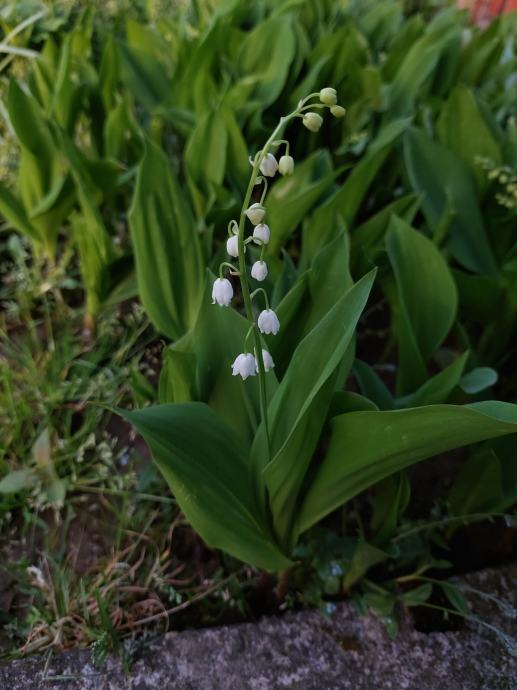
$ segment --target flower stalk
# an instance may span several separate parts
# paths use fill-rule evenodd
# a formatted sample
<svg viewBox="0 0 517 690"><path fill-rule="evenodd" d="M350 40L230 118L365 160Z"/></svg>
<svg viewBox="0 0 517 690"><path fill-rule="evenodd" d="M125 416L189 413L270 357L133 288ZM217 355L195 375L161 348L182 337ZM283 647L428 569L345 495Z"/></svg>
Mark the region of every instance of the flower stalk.
<svg viewBox="0 0 517 690"><path fill-rule="evenodd" d="M252 171L242 205L238 222L231 221L228 228L227 252L233 257L238 259L238 270L229 271L239 276L246 317L250 325L245 341L245 352L239 355L232 366L233 375L239 375L244 379L257 373L259 378L260 406L268 448L268 459L271 459L270 437L265 373L275 367L269 351L262 349L261 333L276 334L280 328L280 324L274 311L270 309L266 292L260 288L251 293L246 268L246 244L252 241L261 246L260 261L255 262L251 270L252 277L260 281L267 277L267 265L264 261L265 246L269 240L269 227L263 222L266 212L264 204L268 188L267 177L274 177L277 171L282 175L291 175L294 168L294 161L289 154L289 141L279 138L290 121L296 118L302 118L304 124L310 131L317 132L323 121L319 114L306 110L317 108L339 109L335 89L327 88L317 92L310 94L299 102L295 110L279 119L278 124L261 150L250 161ZM221 264L219 280L214 287L214 302L224 306L229 304L231 290L223 279L222 268L231 264ZM256 320L253 313L252 299L259 291L265 295L266 309L261 312ZM250 204L254 189L257 184L264 184L259 203ZM270 148L285 144L285 153L278 163ZM252 237L245 238L246 218L255 226ZM321 102L308 104L313 98L318 98ZM254 341L250 348L250 340Z"/></svg>

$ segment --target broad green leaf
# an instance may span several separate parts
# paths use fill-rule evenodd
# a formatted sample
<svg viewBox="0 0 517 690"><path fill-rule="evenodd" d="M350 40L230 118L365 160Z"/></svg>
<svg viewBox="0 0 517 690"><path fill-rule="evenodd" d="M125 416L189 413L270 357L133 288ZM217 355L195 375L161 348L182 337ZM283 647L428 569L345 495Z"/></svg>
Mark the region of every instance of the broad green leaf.
<svg viewBox="0 0 517 690"><path fill-rule="evenodd" d="M476 86L486 77L488 73L499 61L504 50L504 42L501 30L501 21L497 17L484 31L480 31L475 34L466 46L461 57L459 79L464 83Z"/></svg>
<svg viewBox="0 0 517 690"><path fill-rule="evenodd" d="M218 110L211 110L199 119L187 144L184 155L185 168L192 181L208 195L211 185L219 186L222 184L225 172L228 135L224 119Z"/></svg>
<svg viewBox="0 0 517 690"><path fill-rule="evenodd" d="M464 595L458 586L453 583L447 583L440 583L441 588L449 601L456 610L465 616L470 615L470 607Z"/></svg>
<svg viewBox="0 0 517 690"><path fill-rule="evenodd" d="M99 71L99 89L105 110L109 111L115 106L116 100L116 89L120 76L120 60L115 37L109 34L105 41L102 53Z"/></svg>
<svg viewBox="0 0 517 690"><path fill-rule="evenodd" d="M432 583L426 583L421 585L406 592L400 596L400 600L407 606L420 606L428 600L432 593Z"/></svg>
<svg viewBox="0 0 517 690"><path fill-rule="evenodd" d="M273 255L277 254L297 227L319 200L324 192L329 188L340 171L333 171L330 158L327 152L318 151L302 163L296 166L292 175L283 177L272 188L267 197L267 221L273 230L267 251Z"/></svg>
<svg viewBox="0 0 517 690"><path fill-rule="evenodd" d="M333 377L352 340L358 320L367 300L376 272L371 272L346 292L298 345L287 370L268 408L269 418L271 461L266 464L268 458L264 456L264 429L262 425L253 444L251 453L253 466L257 475L263 474L269 493L269 503L277 532L284 541L288 536L295 502L330 404L334 383Z"/></svg>
<svg viewBox="0 0 517 690"><path fill-rule="evenodd" d="M141 433L151 449L154 460L167 481L180 507L188 520L209 546L219 548L246 562L268 570L280 570L290 565L289 559L281 553L268 530L259 520L245 449L237 435L203 403L190 403L155 406L135 411L117 411Z"/></svg>
<svg viewBox="0 0 517 690"><path fill-rule="evenodd" d="M457 23L448 22L443 15L439 15L429 24L424 33L410 48L395 74L389 89L389 103L387 115L388 119L407 115L413 112L415 100L435 70L443 53L452 45L459 44L461 37L461 30Z"/></svg>
<svg viewBox="0 0 517 690"><path fill-rule="evenodd" d="M60 151L51 133L50 127L35 99L24 91L15 81L11 81L9 88L7 102L10 120L15 130L21 150L17 184L24 207L32 225L36 228L44 243L49 256L53 256L57 238L62 223L72 208L74 201L74 189L67 174L66 160Z"/></svg>
<svg viewBox="0 0 517 690"><path fill-rule="evenodd" d="M347 590L356 582L362 578L369 568L382 562L388 558L388 554L375 546L370 544L363 540L358 542L352 557L350 565L345 575L343 582L343 587Z"/></svg>
<svg viewBox="0 0 517 690"><path fill-rule="evenodd" d="M422 405L428 405L444 403L457 385L460 383L461 377L469 356L469 352L467 351L441 372L430 378L414 393L401 400L397 401L399 407L416 407Z"/></svg>
<svg viewBox="0 0 517 690"><path fill-rule="evenodd" d="M300 342L353 284L349 269L349 253L348 236L342 230L334 240L322 248L315 258L309 271L303 273L278 306L276 310L282 326L280 333L270 340L270 347L278 371L283 373L288 364L295 349Z"/></svg>
<svg viewBox="0 0 517 690"><path fill-rule="evenodd" d="M299 531L304 531L351 498L378 481L419 461L455 448L483 440L517 432L517 405L494 401L489 401L464 406L440 405L393 411L367 412L354 412L335 417L332 421L332 435L327 453L304 500L299 517Z"/></svg>
<svg viewBox="0 0 517 690"><path fill-rule="evenodd" d="M472 274L459 270L453 270L453 274L458 290L461 309L461 313L464 319L486 323L492 321L494 314L502 303L504 303L506 295L506 291L502 282L491 277L487 277Z"/></svg>
<svg viewBox="0 0 517 690"><path fill-rule="evenodd" d="M425 364L445 339L455 319L457 308L457 295L455 283L444 259L433 243L422 234L397 217L393 217L386 238L386 248L394 272L397 289L397 324L399 351L399 369L398 388L401 393L407 393L424 383L427 377Z"/></svg>
<svg viewBox="0 0 517 690"><path fill-rule="evenodd" d="M9 473L0 480L0 494L9 494L32 488L36 481L36 476L33 470L28 468L19 470L15 470Z"/></svg>
<svg viewBox="0 0 517 690"><path fill-rule="evenodd" d="M294 56L295 48L295 40L292 28L292 17L287 15L270 18L261 22L250 32L245 37L237 63L239 70L243 77L253 76L257 79L253 94L254 99L261 103L263 108L273 102L279 95L283 88L286 81L289 68Z"/></svg>
<svg viewBox="0 0 517 690"><path fill-rule="evenodd" d="M370 410L370 411L380 409L373 401L366 397L357 393L349 391L343 391L339 390L334 392L328 414L329 418L348 412Z"/></svg>
<svg viewBox="0 0 517 690"><path fill-rule="evenodd" d="M126 26L127 32L127 41L117 40L118 59L116 63L116 69L120 68L120 76L134 96L149 110L153 110L166 103L170 100L172 91L171 80L171 57L170 48L159 32L129 19Z"/></svg>
<svg viewBox="0 0 517 690"><path fill-rule="evenodd" d="M308 252L310 256L314 256L322 242L326 242L332 238L335 227L338 220L348 228L352 227L360 207L372 183L395 144L409 125L410 121L402 118L383 127L377 137L372 143L366 154L355 166L341 188L337 191L315 211L310 221L309 227L321 229L310 237L304 235L304 244L310 245L303 250Z"/></svg>
<svg viewBox="0 0 517 690"><path fill-rule="evenodd" d="M43 242L43 238L36 227L32 225L31 221L28 216L22 203L3 183L0 183L0 212L8 223L19 232L25 235L34 241L39 242Z"/></svg>
<svg viewBox="0 0 517 690"><path fill-rule="evenodd" d="M448 206L452 204L453 217L449 226L450 248L457 261L470 270L477 273L493 275L498 271L491 247L488 241L479 208L474 181L467 166L452 151L433 141L422 131L412 127L404 136L404 157L409 178L414 191L422 197L422 207L427 220L433 232L439 226Z"/></svg>
<svg viewBox="0 0 517 690"><path fill-rule="evenodd" d="M500 460L490 447L485 447L474 453L463 467L451 488L448 498L453 514L458 515L466 515L481 512L497 511L502 502L503 492Z"/></svg>
<svg viewBox="0 0 517 690"><path fill-rule="evenodd" d="M105 226L100 212L95 203L98 194L82 156L64 132L62 132L61 139L65 154L68 158L75 184L81 212L72 214L71 222L80 258L80 267L86 293L86 304L87 314L94 317L98 314L101 303L107 292L108 279L107 272L109 263L114 259L115 249L111 238Z"/></svg>
<svg viewBox="0 0 517 690"><path fill-rule="evenodd" d="M459 384L463 391L472 395L479 393L494 385L498 380L498 375L496 371L489 367L477 367L466 374L460 379Z"/></svg>
<svg viewBox="0 0 517 690"><path fill-rule="evenodd" d="M197 391L196 355L193 349L191 330L187 334L163 350L158 393L159 403L181 403L194 401L200 397Z"/></svg>
<svg viewBox="0 0 517 690"><path fill-rule="evenodd" d="M496 166L501 163L501 154L500 149L489 128L485 122L479 109L473 92L461 84L455 87L441 111L437 124L437 132L441 143L457 154L469 167L476 180L480 190L486 190L489 183L486 173L475 159L479 158L487 158Z"/></svg>
<svg viewBox="0 0 517 690"><path fill-rule="evenodd" d="M241 129L231 108L224 104L221 108L221 114L224 119L228 139L227 160L226 172L228 180L236 186L243 198L250 172L248 148Z"/></svg>
<svg viewBox="0 0 517 690"><path fill-rule="evenodd" d="M375 490L375 496L372 509L373 509L370 526L375 536L375 544L381 544L386 543L389 538L395 533L399 517L403 514L409 502L411 491L410 484L405 473L401 473L387 477L378 484Z"/></svg>
<svg viewBox="0 0 517 690"><path fill-rule="evenodd" d="M367 271L375 262L378 253L384 250L384 238L389 226L392 215L396 215L411 225L420 205L420 200L413 194L407 194L384 207L353 231L350 238L352 267L359 271L362 268Z"/></svg>
<svg viewBox="0 0 517 690"><path fill-rule="evenodd" d="M495 512L499 512L506 511L517 502L517 464L515 460L517 453L517 434L512 434L504 437L491 440L487 444L493 451L499 460L501 473L502 498L500 503L495 508Z"/></svg>
<svg viewBox="0 0 517 690"><path fill-rule="evenodd" d="M391 393L386 385L372 367L358 359L356 359L353 366L353 374L358 384L363 395L372 401L382 410L389 410L395 408L395 402Z"/></svg>
<svg viewBox="0 0 517 690"><path fill-rule="evenodd" d="M391 43L386 53L386 57L382 64L382 71L383 81L389 82L393 82L401 64L404 62L412 46L424 35L425 23L421 14L416 14L405 19L397 35Z"/></svg>
<svg viewBox="0 0 517 690"><path fill-rule="evenodd" d="M401 5L397 3L376 3L366 7L357 17L358 26L367 37L375 50L382 50L395 37L402 26L405 19Z"/></svg>
<svg viewBox="0 0 517 690"><path fill-rule="evenodd" d="M204 269L201 244L194 220L183 190L170 167L165 155L155 144L147 140L143 159L140 164L131 208L129 212L129 222L134 250L140 298L151 320L160 331L172 339L180 338L195 323L204 285Z"/></svg>

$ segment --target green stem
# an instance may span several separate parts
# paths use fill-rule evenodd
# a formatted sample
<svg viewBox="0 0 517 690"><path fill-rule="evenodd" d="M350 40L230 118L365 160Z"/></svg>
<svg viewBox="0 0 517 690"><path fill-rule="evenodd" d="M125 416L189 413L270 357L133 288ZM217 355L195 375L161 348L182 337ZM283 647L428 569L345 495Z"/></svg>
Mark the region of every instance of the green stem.
<svg viewBox="0 0 517 690"><path fill-rule="evenodd" d="M266 291L262 288L258 288L250 294L250 299L253 300L255 296L259 293L262 293L264 296L266 310L270 310L269 301Z"/></svg>
<svg viewBox="0 0 517 690"><path fill-rule="evenodd" d="M252 172L242 206L239 221L238 243L239 253L239 267L241 287L247 320L251 323L255 323L250 292L247 279L245 256L245 250L244 233L246 217L245 212L248 208L259 172L260 164L266 155L269 149L289 120L296 116L298 109L284 117L281 117L277 126L260 152L255 158ZM267 441L268 453L268 459L271 460L271 449L268 418L266 386L265 370L262 352L262 346L258 330L253 328L254 345L258 367L261 415L263 420Z"/></svg>

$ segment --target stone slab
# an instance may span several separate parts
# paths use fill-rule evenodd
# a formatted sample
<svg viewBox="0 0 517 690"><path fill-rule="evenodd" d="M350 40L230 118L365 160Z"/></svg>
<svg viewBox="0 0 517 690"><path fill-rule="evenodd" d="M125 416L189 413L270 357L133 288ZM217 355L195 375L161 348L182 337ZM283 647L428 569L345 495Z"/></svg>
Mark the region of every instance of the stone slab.
<svg viewBox="0 0 517 690"><path fill-rule="evenodd" d="M45 671L43 661L36 657L0 666L0 690L296 690L517 690L517 661L493 633L473 623L463 631L422 633L406 625L395 639L390 639L381 623L372 614L360 618L351 605L341 604L330 619L316 612L293 613L248 624L167 634L152 641L127 675L118 660L110 657L103 668L94 668L89 650L77 650L55 656ZM498 571L483 571L467 578L471 585L500 596L515 606L517 565ZM517 634L515 618L504 616L498 608L481 600L481 606L475 605L483 618L511 636Z"/></svg>

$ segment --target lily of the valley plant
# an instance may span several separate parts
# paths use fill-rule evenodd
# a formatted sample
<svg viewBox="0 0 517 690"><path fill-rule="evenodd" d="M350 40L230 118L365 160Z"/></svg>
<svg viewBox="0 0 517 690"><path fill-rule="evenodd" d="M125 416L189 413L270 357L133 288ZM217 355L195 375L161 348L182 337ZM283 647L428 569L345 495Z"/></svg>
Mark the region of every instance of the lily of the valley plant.
<svg viewBox="0 0 517 690"><path fill-rule="evenodd" d="M277 571L289 567L299 535L361 491L416 462L452 448L517 431L517 406L499 402L482 402L461 406L439 404L382 411L366 397L344 391L354 360L355 331L375 277L374 270L354 284L349 271L348 236L339 223L339 212L328 215L325 227L309 227L309 232L323 231L327 239L305 270L291 265L286 274L283 260L273 252L276 225L268 212L268 189L277 176L297 176L287 137L299 122L313 134L321 128L326 110L337 119L346 114L330 86L301 100L295 110L282 118L262 148L250 159L252 170L238 219L230 220L225 248L230 259L220 264L218 278L207 272L207 288L200 304L188 300L189 265L185 267L184 283L175 286L190 315L195 305L193 326L166 349L160 383L161 405L123 413L147 441L185 516L209 545L220 548L257 567ZM154 321L179 329L182 323L175 312L167 313L171 302L166 294L153 311ZM148 183L149 161L143 160L139 187ZM199 265L200 251L192 249L189 257ZM145 205L151 204L153 190L146 188ZM405 236L403 227L393 238ZM176 207L184 202L177 196Z"/></svg>

